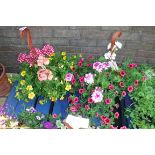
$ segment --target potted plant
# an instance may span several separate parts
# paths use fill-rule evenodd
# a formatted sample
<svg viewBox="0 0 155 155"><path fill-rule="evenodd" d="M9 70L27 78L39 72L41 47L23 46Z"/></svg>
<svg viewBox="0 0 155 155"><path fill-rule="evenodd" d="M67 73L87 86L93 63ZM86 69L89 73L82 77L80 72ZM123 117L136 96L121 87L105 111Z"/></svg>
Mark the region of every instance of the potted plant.
<svg viewBox="0 0 155 155"><path fill-rule="evenodd" d="M8 77L7 77L4 65L0 63L0 97L5 96L9 93L11 86L8 80Z"/></svg>

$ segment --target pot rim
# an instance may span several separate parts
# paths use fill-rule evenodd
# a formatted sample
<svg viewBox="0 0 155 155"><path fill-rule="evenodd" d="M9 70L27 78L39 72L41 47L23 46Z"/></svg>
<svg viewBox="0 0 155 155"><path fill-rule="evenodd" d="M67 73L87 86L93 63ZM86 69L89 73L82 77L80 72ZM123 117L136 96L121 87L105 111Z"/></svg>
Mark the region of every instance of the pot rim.
<svg viewBox="0 0 155 155"><path fill-rule="evenodd" d="M3 64L0 63L0 67L2 67L2 72L0 76L0 79L4 76L5 72L5 68Z"/></svg>

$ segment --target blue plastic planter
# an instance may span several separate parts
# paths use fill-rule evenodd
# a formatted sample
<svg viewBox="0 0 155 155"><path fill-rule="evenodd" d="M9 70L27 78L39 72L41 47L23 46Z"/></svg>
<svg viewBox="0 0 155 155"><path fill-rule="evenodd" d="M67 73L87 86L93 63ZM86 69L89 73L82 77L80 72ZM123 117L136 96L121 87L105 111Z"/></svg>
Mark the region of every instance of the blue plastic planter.
<svg viewBox="0 0 155 155"><path fill-rule="evenodd" d="M10 116L16 116L22 111L29 107L33 106L35 104L36 98L32 99L34 100L29 100L29 102L24 102L26 101L16 99L15 94L16 96L16 86L18 85L18 81L16 81L13 86L6 101L4 105L5 111L6 114Z"/></svg>

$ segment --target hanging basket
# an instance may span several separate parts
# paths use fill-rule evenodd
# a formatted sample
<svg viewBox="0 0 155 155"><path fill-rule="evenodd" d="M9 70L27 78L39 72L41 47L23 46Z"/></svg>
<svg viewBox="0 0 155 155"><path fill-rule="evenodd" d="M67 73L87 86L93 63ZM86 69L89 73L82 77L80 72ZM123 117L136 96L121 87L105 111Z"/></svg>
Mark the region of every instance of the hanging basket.
<svg viewBox="0 0 155 155"><path fill-rule="evenodd" d="M10 82L9 84L8 78L6 74L4 65L2 64L0 64L0 97L6 96L9 92L11 87Z"/></svg>

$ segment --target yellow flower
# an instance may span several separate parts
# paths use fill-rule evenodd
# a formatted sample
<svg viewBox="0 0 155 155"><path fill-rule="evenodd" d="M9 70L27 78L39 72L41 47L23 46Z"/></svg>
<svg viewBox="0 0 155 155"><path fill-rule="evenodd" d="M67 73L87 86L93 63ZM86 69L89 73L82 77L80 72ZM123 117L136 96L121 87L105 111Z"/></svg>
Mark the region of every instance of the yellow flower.
<svg viewBox="0 0 155 155"><path fill-rule="evenodd" d="M63 60L66 60L66 56L65 57L64 55Z"/></svg>
<svg viewBox="0 0 155 155"><path fill-rule="evenodd" d="M33 99L35 96L34 92L32 92L28 94L28 98L31 99Z"/></svg>
<svg viewBox="0 0 155 155"><path fill-rule="evenodd" d="M56 97L52 97L51 100L53 102L57 101L56 100Z"/></svg>
<svg viewBox="0 0 155 155"><path fill-rule="evenodd" d="M61 52L62 57L63 56L66 56L66 52Z"/></svg>
<svg viewBox="0 0 155 155"><path fill-rule="evenodd" d="M21 80L20 83L22 85L26 84L25 83L25 80Z"/></svg>
<svg viewBox="0 0 155 155"><path fill-rule="evenodd" d="M26 75L26 71L22 71L21 74L22 78L23 77Z"/></svg>
<svg viewBox="0 0 155 155"><path fill-rule="evenodd" d="M12 83L11 79L8 79L9 83L12 84Z"/></svg>
<svg viewBox="0 0 155 155"><path fill-rule="evenodd" d="M67 86L66 84L65 90L69 91L71 89L71 85L69 83Z"/></svg>
<svg viewBox="0 0 155 155"><path fill-rule="evenodd" d="M15 97L19 96L19 92L16 92L16 93Z"/></svg>
<svg viewBox="0 0 155 155"><path fill-rule="evenodd" d="M33 89L32 85L29 85L25 88L29 91L33 90Z"/></svg>
<svg viewBox="0 0 155 155"><path fill-rule="evenodd" d="M39 100L40 105L41 104L44 104L43 100Z"/></svg>
<svg viewBox="0 0 155 155"><path fill-rule="evenodd" d="M60 100L63 100L64 98L64 96L61 96Z"/></svg>
<svg viewBox="0 0 155 155"><path fill-rule="evenodd" d="M55 56L55 53L51 53L50 56L50 57Z"/></svg>

